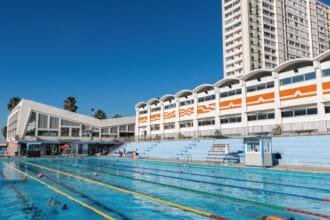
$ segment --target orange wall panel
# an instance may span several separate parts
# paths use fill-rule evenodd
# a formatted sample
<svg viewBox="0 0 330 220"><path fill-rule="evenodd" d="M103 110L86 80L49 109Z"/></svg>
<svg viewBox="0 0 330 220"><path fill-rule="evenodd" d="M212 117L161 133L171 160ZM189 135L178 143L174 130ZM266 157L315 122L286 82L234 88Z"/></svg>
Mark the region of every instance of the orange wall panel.
<svg viewBox="0 0 330 220"><path fill-rule="evenodd" d="M246 100L247 106L262 105L260 104L273 103L274 101L274 92L269 92L271 93L266 93L253 96L250 96L246 98Z"/></svg>
<svg viewBox="0 0 330 220"><path fill-rule="evenodd" d="M220 105L220 110L227 110L231 109L240 108L242 106L242 102L240 97L239 99L235 99L231 100L223 101L219 103Z"/></svg>
<svg viewBox="0 0 330 220"><path fill-rule="evenodd" d="M314 84L312 85L304 86L290 89L282 90L280 92L280 97L281 101L293 100L302 98L316 96L316 84Z"/></svg>

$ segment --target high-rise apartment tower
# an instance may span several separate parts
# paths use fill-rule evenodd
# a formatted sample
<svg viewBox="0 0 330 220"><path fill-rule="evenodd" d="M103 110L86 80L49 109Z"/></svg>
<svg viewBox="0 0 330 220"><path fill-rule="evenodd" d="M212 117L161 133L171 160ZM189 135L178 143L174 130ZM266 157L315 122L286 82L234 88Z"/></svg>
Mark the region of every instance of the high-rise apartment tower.
<svg viewBox="0 0 330 220"><path fill-rule="evenodd" d="M330 48L330 7L327 5L317 0L222 0L223 43L224 77L238 77L255 69L271 69L283 62L292 59L302 57L314 57Z"/></svg>

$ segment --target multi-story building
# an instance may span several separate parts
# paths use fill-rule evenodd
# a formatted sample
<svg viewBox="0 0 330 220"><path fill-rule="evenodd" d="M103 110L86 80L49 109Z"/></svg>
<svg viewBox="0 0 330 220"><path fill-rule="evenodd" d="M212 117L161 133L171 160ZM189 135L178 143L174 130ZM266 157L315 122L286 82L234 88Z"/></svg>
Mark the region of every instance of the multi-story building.
<svg viewBox="0 0 330 220"><path fill-rule="evenodd" d="M126 117L101 120L88 116L72 112L47 105L24 99L12 110L8 117L7 126L7 135L8 153L13 154L16 152L21 155L29 154L29 151L43 155L51 154L54 150L59 154L61 146L70 146L75 153L98 152L101 150L107 149L115 143L114 141L125 139L128 137L134 137L135 125L135 117Z"/></svg>
<svg viewBox="0 0 330 220"><path fill-rule="evenodd" d="M210 137L225 135L242 136L246 135L267 134L330 133L330 51L326 51L315 58L297 58L283 63L271 70L264 69L251 71L239 78L227 78L219 81L214 84L207 84L201 85L192 90L182 90L173 95L168 94L158 99L154 99L136 104L136 134L141 139L191 138Z"/></svg>
<svg viewBox="0 0 330 220"><path fill-rule="evenodd" d="M330 11L329 6L317 0L222 0L223 43L223 49L224 77L239 77L247 73L256 69L272 69L282 63L291 59L308 57L312 58L324 52L330 48Z"/></svg>

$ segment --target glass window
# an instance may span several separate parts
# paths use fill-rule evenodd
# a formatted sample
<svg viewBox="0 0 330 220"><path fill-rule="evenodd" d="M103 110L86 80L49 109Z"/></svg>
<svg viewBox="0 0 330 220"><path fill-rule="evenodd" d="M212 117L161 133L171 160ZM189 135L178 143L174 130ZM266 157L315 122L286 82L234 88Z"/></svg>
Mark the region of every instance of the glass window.
<svg viewBox="0 0 330 220"><path fill-rule="evenodd" d="M257 116L255 115L249 115L248 117L248 121L253 121L257 120Z"/></svg>
<svg viewBox="0 0 330 220"><path fill-rule="evenodd" d="M54 117L50 117L50 129L58 129L59 125L59 119Z"/></svg>
<svg viewBox="0 0 330 220"><path fill-rule="evenodd" d="M283 85L291 84L291 78L287 78L280 80L280 84Z"/></svg>
<svg viewBox="0 0 330 220"><path fill-rule="evenodd" d="M325 113L330 113L330 106L325 106ZM330 71L329 70L329 72L330 72Z"/></svg>
<svg viewBox="0 0 330 220"><path fill-rule="evenodd" d="M118 133L118 127L111 127L110 129L110 133L115 134L113 133Z"/></svg>
<svg viewBox="0 0 330 220"><path fill-rule="evenodd" d="M49 131L49 136L54 137L58 136L58 131Z"/></svg>
<svg viewBox="0 0 330 220"><path fill-rule="evenodd" d="M330 76L330 69L324 69L326 70L322 70L323 74L323 76Z"/></svg>
<svg viewBox="0 0 330 220"><path fill-rule="evenodd" d="M64 126L71 126L71 122L67 120L61 119L61 125Z"/></svg>
<svg viewBox="0 0 330 220"><path fill-rule="evenodd" d="M71 131L71 136L74 137L79 137L80 135L80 128L72 128Z"/></svg>
<svg viewBox="0 0 330 220"><path fill-rule="evenodd" d="M305 80L311 80L316 78L316 73L314 72L310 73L305 74Z"/></svg>
<svg viewBox="0 0 330 220"><path fill-rule="evenodd" d="M128 131L134 131L135 130L135 126L133 125L128 125Z"/></svg>
<svg viewBox="0 0 330 220"><path fill-rule="evenodd" d="M307 115L312 115L317 114L317 108L311 108L307 109Z"/></svg>
<svg viewBox="0 0 330 220"><path fill-rule="evenodd" d="M293 117L293 111L282 111L282 117Z"/></svg>
<svg viewBox="0 0 330 220"><path fill-rule="evenodd" d="M38 130L38 136L49 136L49 132L48 131Z"/></svg>
<svg viewBox="0 0 330 220"><path fill-rule="evenodd" d="M298 110L294 110L294 116L299 116L306 115L306 109L296 109Z"/></svg>
<svg viewBox="0 0 330 220"><path fill-rule="evenodd" d="M68 137L69 135L69 128L61 128L61 136Z"/></svg>
<svg viewBox="0 0 330 220"><path fill-rule="evenodd" d="M268 113L268 119L274 119L275 118L275 114L273 113Z"/></svg>
<svg viewBox="0 0 330 220"><path fill-rule="evenodd" d="M47 130L48 126L48 115L40 114L39 115L38 124L38 128L46 128Z"/></svg>
<svg viewBox="0 0 330 220"><path fill-rule="evenodd" d="M304 76L302 75L297 75L299 76L294 76L292 79L292 83L294 83L304 81Z"/></svg>
<svg viewBox="0 0 330 220"><path fill-rule="evenodd" d="M36 122L36 112L31 112L30 117L28 123L31 124L35 124Z"/></svg>
<svg viewBox="0 0 330 220"><path fill-rule="evenodd" d="M119 129L121 131L126 131L126 127L128 126L120 126Z"/></svg>

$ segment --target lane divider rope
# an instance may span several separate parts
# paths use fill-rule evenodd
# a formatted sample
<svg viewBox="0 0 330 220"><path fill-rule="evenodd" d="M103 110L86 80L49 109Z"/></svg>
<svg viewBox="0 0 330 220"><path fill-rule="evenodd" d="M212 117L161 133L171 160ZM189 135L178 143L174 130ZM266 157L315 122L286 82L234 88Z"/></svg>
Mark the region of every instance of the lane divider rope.
<svg viewBox="0 0 330 220"><path fill-rule="evenodd" d="M207 217L218 220L227 220L227 218L210 213L186 206L171 202L158 198L126 189L109 184L100 182L92 179L83 177L69 173L39 165L25 161L21 161L24 163L43 169L56 173L82 180L86 182L106 187L120 192L137 196L145 199L163 204L169 206L177 208L182 210L191 212L201 216Z"/></svg>
<svg viewBox="0 0 330 220"><path fill-rule="evenodd" d="M170 187L175 188L180 190L184 190L193 192L212 196L226 199L238 202L249 203L255 204L256 205L274 209L277 210L283 211L308 215L326 218L326 219L330 219L330 215L312 212L300 209L290 208L268 203L261 202L250 200L234 197L229 196L222 194L207 192L189 188L174 185L170 185L158 182L131 177L123 175L115 174L110 172L101 171L101 173L104 172L103 173L118 177L126 178L127 179L136 180L147 183L159 185L166 187ZM84 165L88 169L93 167L87 166L89 165Z"/></svg>
<svg viewBox="0 0 330 220"><path fill-rule="evenodd" d="M32 176L27 173L20 170L12 166L7 166L10 168L21 174L26 176L35 181L61 195L72 201L77 203L86 208L103 217L106 219L110 220L114 220L114 218L99 210L89 205L78 199L77 199L70 195L40 180Z"/></svg>

